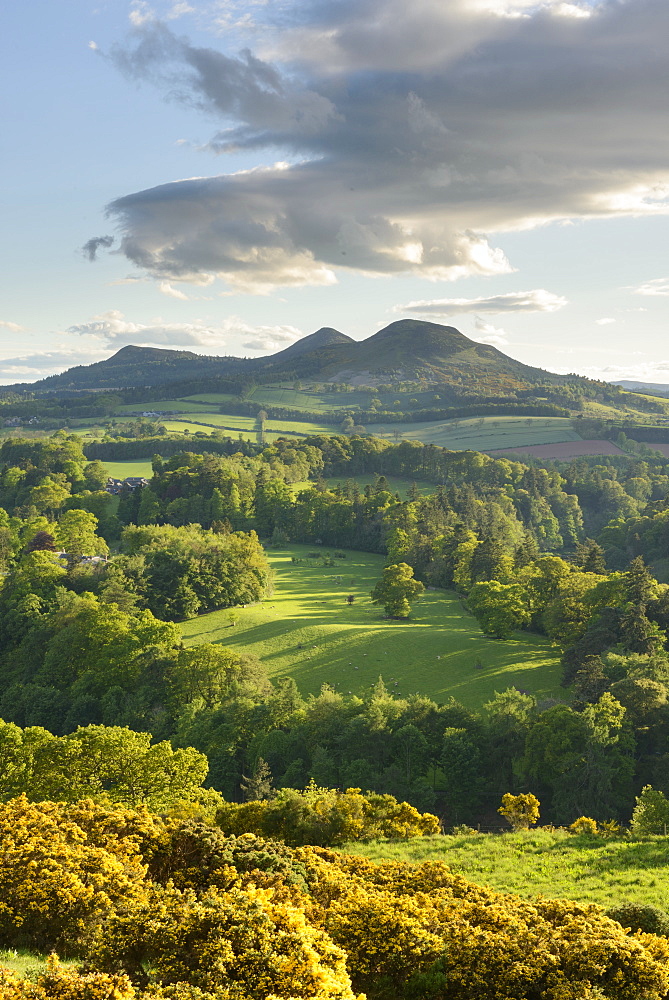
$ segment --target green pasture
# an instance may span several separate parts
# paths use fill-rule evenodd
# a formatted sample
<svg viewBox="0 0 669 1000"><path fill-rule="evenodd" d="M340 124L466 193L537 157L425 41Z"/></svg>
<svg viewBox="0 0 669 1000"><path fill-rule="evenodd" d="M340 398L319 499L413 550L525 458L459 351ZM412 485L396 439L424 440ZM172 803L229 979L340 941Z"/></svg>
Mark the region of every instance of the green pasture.
<svg viewBox="0 0 669 1000"><path fill-rule="evenodd" d="M291 675L303 693L317 693L323 683L330 683L343 693L363 693L382 675L392 692L403 695L419 692L442 702L452 696L475 708L511 685L543 698L560 696L558 660L552 648L540 637L525 635L503 642L483 636L474 618L465 611L458 596L448 591L430 590L415 604L411 618L405 621L384 621L383 610L372 604L368 594L381 574L384 556L346 550L346 559L337 559L335 567L323 567L317 559L307 560L307 553L321 551L315 546L295 545L267 553L275 573L274 596L257 605L233 610L239 622L231 626L231 612L226 610L203 615L181 624L186 645L215 641L259 657L272 677ZM348 594L355 595L353 606L345 602ZM292 563L291 556L304 560L299 564Z"/></svg>
<svg viewBox="0 0 669 1000"><path fill-rule="evenodd" d="M352 842L341 849L347 853L366 856L374 861L395 860L412 862L439 861L446 863L453 871L477 883L525 897L540 895L596 903L607 908L625 902L642 902L669 910L669 837L655 837L642 840L575 836L562 829L540 829L528 832L463 836L436 836L400 842L378 841L365 844Z"/></svg>
<svg viewBox="0 0 669 1000"><path fill-rule="evenodd" d="M112 477L123 479L127 477L140 477L151 478L153 474L151 460L148 459L144 460L102 461L102 463Z"/></svg>
<svg viewBox="0 0 669 1000"><path fill-rule="evenodd" d="M165 399L157 401L137 402L130 404L119 405L114 411L116 415L131 414L141 418L142 412L156 412L165 411L177 413L190 413L201 412L207 408L190 399L185 399ZM235 397L230 396L226 399L231 399Z"/></svg>
<svg viewBox="0 0 669 1000"><path fill-rule="evenodd" d="M549 417L487 416L445 421L412 423L405 422L374 424L368 425L367 430L376 436L392 440L414 440L437 445L454 450L486 451L531 445L548 444L580 440L578 433L572 428L570 418Z"/></svg>
<svg viewBox="0 0 669 1000"><path fill-rule="evenodd" d="M329 425L279 418L281 419L268 419L265 423L266 431L289 433L303 435L323 433L327 434L335 432L337 428ZM256 418L249 416L225 414L204 411L198 414L197 421L218 428L252 431L256 433ZM190 418L195 422L195 418L192 414ZM179 422L180 418L173 418Z"/></svg>

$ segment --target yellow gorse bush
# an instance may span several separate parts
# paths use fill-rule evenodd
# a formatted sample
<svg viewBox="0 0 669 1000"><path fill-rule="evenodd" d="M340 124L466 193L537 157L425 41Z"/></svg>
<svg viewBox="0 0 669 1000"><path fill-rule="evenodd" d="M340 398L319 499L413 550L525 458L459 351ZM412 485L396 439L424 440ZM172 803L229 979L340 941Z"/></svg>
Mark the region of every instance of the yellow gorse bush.
<svg viewBox="0 0 669 1000"><path fill-rule="evenodd" d="M669 942L649 934L628 932L596 906L542 898L526 900L471 883L438 862L413 865L395 861L378 864L313 845L294 848L247 833L235 837L193 819L178 819L88 802L72 804L32 803L20 797L0 807L0 934L5 947L26 939L42 946L57 943L84 963L79 971L59 966L55 958L35 982L0 973L0 1000L357 1000L469 1000L664 1000L669 997ZM312 788L317 812L321 791Z"/></svg>

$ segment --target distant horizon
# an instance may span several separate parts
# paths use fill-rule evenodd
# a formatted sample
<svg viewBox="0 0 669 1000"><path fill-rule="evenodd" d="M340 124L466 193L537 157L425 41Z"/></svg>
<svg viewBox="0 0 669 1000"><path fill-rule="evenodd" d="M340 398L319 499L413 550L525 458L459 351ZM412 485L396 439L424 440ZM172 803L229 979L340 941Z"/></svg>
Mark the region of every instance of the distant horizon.
<svg viewBox="0 0 669 1000"><path fill-rule="evenodd" d="M252 361L272 357L288 349L284 347L261 355L249 356L230 354L211 354L194 348L166 347L153 344L131 343L117 348L105 357L86 363L74 364L54 374L63 374L74 368L89 367L112 359L127 349L159 351L174 354L187 354L193 357L210 358L214 360L224 360L228 358L236 360ZM315 335L323 330L331 330L349 338L352 343L362 343L396 324L404 322L418 323L453 330L473 343L477 343L452 324L442 324L427 320L419 320L408 317L396 320L358 340L332 326L322 326L310 333L305 334L293 342L292 346ZM619 381L608 379L597 379L591 376L583 376L576 372L555 372L540 364L532 366L548 374L579 377L618 384ZM0 382L0 388L10 388L15 385L32 385L52 376L44 376L31 382ZM302 377L300 381L319 381L319 377ZM498 346L496 349L505 357L515 360ZM653 383L640 383L640 385L653 385ZM662 383L655 383L662 388Z"/></svg>

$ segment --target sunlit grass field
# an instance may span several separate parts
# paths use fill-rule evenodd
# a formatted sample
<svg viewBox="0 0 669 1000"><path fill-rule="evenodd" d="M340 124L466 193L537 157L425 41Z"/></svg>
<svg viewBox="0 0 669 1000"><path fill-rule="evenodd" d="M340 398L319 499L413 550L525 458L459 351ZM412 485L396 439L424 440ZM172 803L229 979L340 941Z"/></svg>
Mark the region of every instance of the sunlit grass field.
<svg viewBox="0 0 669 1000"><path fill-rule="evenodd" d="M471 707L477 707L511 685L542 698L565 696L559 685L560 672L556 652L539 636L520 635L505 642L483 636L475 619L464 610L460 598L452 592L429 590L413 609L411 618L405 621L384 620L383 609L372 604L369 595L384 566L384 556L350 551L331 568L305 558L319 547L295 545L267 553L275 572L274 596L257 605L234 610L239 622L232 626L230 611L211 612L181 624L186 645L201 642L217 642L259 657L272 677L292 675L303 693L316 693L325 682L343 692L362 693L382 675L391 690L402 695L418 692L443 702L452 695ZM345 600L350 593L356 598L350 607ZM292 555L305 561L294 565Z"/></svg>
<svg viewBox="0 0 669 1000"><path fill-rule="evenodd" d="M105 461L102 463L109 472L112 477L123 479L127 477L144 477L150 479L153 475L151 459L145 460L137 460Z"/></svg>
<svg viewBox="0 0 669 1000"><path fill-rule="evenodd" d="M607 908L623 902L643 902L669 910L669 837L656 837L638 841L631 839L604 840L598 837L574 836L563 830L536 830L528 832L466 836L437 836L400 842L379 841L347 844L341 849L347 853L363 855L377 862L387 859L413 862L442 861L453 870L476 883L528 897L540 895L597 903Z"/></svg>

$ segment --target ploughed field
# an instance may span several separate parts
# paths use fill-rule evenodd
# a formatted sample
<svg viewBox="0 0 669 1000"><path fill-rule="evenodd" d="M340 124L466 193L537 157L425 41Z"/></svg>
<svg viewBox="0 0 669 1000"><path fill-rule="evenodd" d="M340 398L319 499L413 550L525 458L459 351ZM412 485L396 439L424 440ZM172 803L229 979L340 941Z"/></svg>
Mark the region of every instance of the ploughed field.
<svg viewBox="0 0 669 1000"><path fill-rule="evenodd" d="M539 636L521 635L505 642L484 636L456 593L430 589L415 605L407 621L385 620L383 608L372 604L369 594L380 575L385 561L383 556L346 550L346 559L335 559L336 566L323 566L321 559L308 557L309 553L322 554L318 546L292 545L267 552L275 573L274 595L257 605L208 613L181 624L186 645L202 642L216 642L258 656L272 677L293 676L303 694L317 693L325 682L343 693L363 694L382 675L390 691L403 696L417 692L443 702L452 696L472 708L481 706L497 692L513 686L542 698L565 696L559 685L560 669L554 649ZM347 594L355 597L352 605L347 604Z"/></svg>

